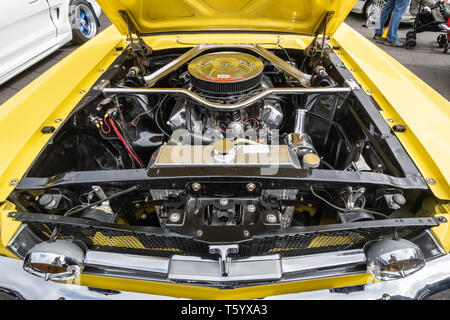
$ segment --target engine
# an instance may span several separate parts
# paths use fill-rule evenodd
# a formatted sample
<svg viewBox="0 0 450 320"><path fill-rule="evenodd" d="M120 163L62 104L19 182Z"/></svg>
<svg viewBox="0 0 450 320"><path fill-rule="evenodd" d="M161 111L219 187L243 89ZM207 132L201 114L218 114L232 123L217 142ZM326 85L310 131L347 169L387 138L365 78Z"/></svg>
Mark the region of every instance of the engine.
<svg viewBox="0 0 450 320"><path fill-rule="evenodd" d="M241 241L268 231L283 230L292 226L308 226L324 224L330 216L342 222L374 219L373 211L364 211L364 207L376 208L384 216L404 205L405 197L394 180L384 176L401 176L399 166L371 117L352 92L352 85L340 73L327 54L310 56L307 51L277 49L269 50L250 44L209 44L186 49L170 49L157 51L140 58L132 50L123 52L116 63L94 87L90 100L81 104L73 113L43 152L29 173L29 177L51 178L43 187L33 186L31 194L27 189L18 195L27 207L23 210L42 211L111 223L121 221L133 226L150 226L172 231L206 241L221 242ZM62 187L47 187L59 183Z"/></svg>
<svg viewBox="0 0 450 320"><path fill-rule="evenodd" d="M262 61L253 55L237 52L220 52L201 56L195 59L189 64L187 73L182 73L180 81L184 81L183 86L197 92L200 96L215 102L230 105L239 101L243 101L259 92L273 87L272 81L263 72L264 66ZM191 132L200 132L204 135L206 143L225 138L228 129L229 133L228 138L244 138L244 131L263 129L267 130L279 129L282 124L284 117L279 99L274 96L270 96L247 107L231 111L219 111L190 102L186 99L181 99L177 101L168 122L172 130L185 129Z"/></svg>
<svg viewBox="0 0 450 320"><path fill-rule="evenodd" d="M289 95L279 94L277 86L295 85L295 80L281 72L281 67L297 70L295 61L286 62L267 52L262 52L282 65L270 64L261 56L241 51L219 51L199 55L184 66L173 69L168 82L175 89L184 90L177 93L190 93L185 96L181 95L167 96L162 93L150 108L153 112L145 114L153 118L161 132L165 135L167 145L161 147L154 166L198 165L202 164L215 165L232 164L237 165L280 166L316 168L320 165L320 159L305 128L307 106L296 105ZM321 85L329 87L333 82L323 67L319 67ZM198 162L190 157L180 157L179 148L184 154L201 152L203 156ZM139 104L150 105L148 98L143 95L139 96ZM205 147L194 149L187 147L193 145ZM249 159L249 154L256 154L256 158ZM262 154L269 154L265 159L261 159ZM286 120L286 111L292 119ZM134 125L139 117L130 122ZM312 77L307 74L302 77Z"/></svg>

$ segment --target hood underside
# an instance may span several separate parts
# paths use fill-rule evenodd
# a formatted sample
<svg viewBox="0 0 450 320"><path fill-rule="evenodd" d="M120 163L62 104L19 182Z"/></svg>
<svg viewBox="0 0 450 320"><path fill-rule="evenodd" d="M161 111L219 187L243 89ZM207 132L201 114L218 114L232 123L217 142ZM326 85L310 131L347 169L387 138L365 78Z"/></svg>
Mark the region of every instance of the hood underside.
<svg viewBox="0 0 450 320"><path fill-rule="evenodd" d="M133 21L140 33L147 34L166 32L213 31L250 31L283 32L309 34L314 34L318 29L327 12L335 12L327 27L327 35L333 35L350 11L357 0L222 0L97 0L105 13L122 34L128 34L127 24L119 12L126 11Z"/></svg>

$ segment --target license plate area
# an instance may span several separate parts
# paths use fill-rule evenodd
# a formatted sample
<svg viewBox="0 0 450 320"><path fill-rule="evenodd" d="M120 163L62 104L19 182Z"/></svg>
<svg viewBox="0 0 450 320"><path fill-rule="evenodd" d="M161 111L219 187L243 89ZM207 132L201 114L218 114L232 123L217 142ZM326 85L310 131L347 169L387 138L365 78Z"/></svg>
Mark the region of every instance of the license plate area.
<svg viewBox="0 0 450 320"><path fill-rule="evenodd" d="M218 282L232 282L237 281L242 282L249 281L247 282L274 280L279 280L283 277L281 257L278 255L261 256L243 259L232 259L227 262L228 266L228 274L225 276L222 275L221 260L204 259L197 257L175 256L170 259L168 277L170 280L177 281Z"/></svg>

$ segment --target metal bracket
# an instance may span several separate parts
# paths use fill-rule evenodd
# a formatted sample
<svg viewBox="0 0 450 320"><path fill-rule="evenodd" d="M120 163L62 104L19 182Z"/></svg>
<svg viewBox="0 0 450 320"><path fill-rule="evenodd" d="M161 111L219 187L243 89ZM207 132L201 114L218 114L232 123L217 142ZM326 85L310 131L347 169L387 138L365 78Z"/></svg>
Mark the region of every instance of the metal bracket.
<svg viewBox="0 0 450 320"><path fill-rule="evenodd" d="M124 10L120 10L119 12L122 17L127 25L128 29L128 35L131 44L131 48L136 55L142 75L146 74L146 69L149 65L148 61L146 57L152 53L152 48L146 44L136 26L134 23L132 18L128 12ZM133 34L137 36L138 40L138 44L135 44L134 41Z"/></svg>
<svg viewBox="0 0 450 320"><path fill-rule="evenodd" d="M107 197L103 190L102 190L100 186L93 185L92 188L94 193L96 193L96 194L99 198L101 200L107 201Z"/></svg>
<svg viewBox="0 0 450 320"><path fill-rule="evenodd" d="M229 268L231 261L231 257L227 256L231 253L232 254L237 254L239 249L238 245L236 244L234 245L210 245L209 248L209 253L212 254L218 254L219 256L219 268L221 275L225 277L228 276L229 272Z"/></svg>
<svg viewBox="0 0 450 320"><path fill-rule="evenodd" d="M361 90L360 89L360 87L356 81L352 79L346 79L344 83L353 91Z"/></svg>
<svg viewBox="0 0 450 320"><path fill-rule="evenodd" d="M306 48L305 52L307 56L312 57L316 55L318 53L320 53L320 58L322 61L325 44L326 34L328 24L335 12L333 11L330 11L326 12L320 23L316 28L315 31L315 35L314 39L310 45ZM318 41L318 37L322 32L322 41L321 46L319 46Z"/></svg>
<svg viewBox="0 0 450 320"><path fill-rule="evenodd" d="M365 192L365 188L360 188L356 190L351 192L347 201L347 203L346 205L348 209L355 209L356 201L357 203L358 199L362 197Z"/></svg>

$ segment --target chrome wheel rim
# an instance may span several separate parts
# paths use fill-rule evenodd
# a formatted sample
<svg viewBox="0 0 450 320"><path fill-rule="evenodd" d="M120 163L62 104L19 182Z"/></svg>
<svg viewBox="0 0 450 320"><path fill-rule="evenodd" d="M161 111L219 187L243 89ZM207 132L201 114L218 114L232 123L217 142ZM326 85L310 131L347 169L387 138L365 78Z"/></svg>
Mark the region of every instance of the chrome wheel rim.
<svg viewBox="0 0 450 320"><path fill-rule="evenodd" d="M384 0L374 0L367 8L367 13L368 17L367 22L366 21L367 26L372 26L370 27L375 28L378 21L379 21L382 10L385 4L386 4Z"/></svg>
<svg viewBox="0 0 450 320"><path fill-rule="evenodd" d="M90 39L96 35L97 27L95 18L92 13L92 12L88 6L84 4L81 4L76 7L75 13L76 21L76 25L78 29L85 37Z"/></svg>

